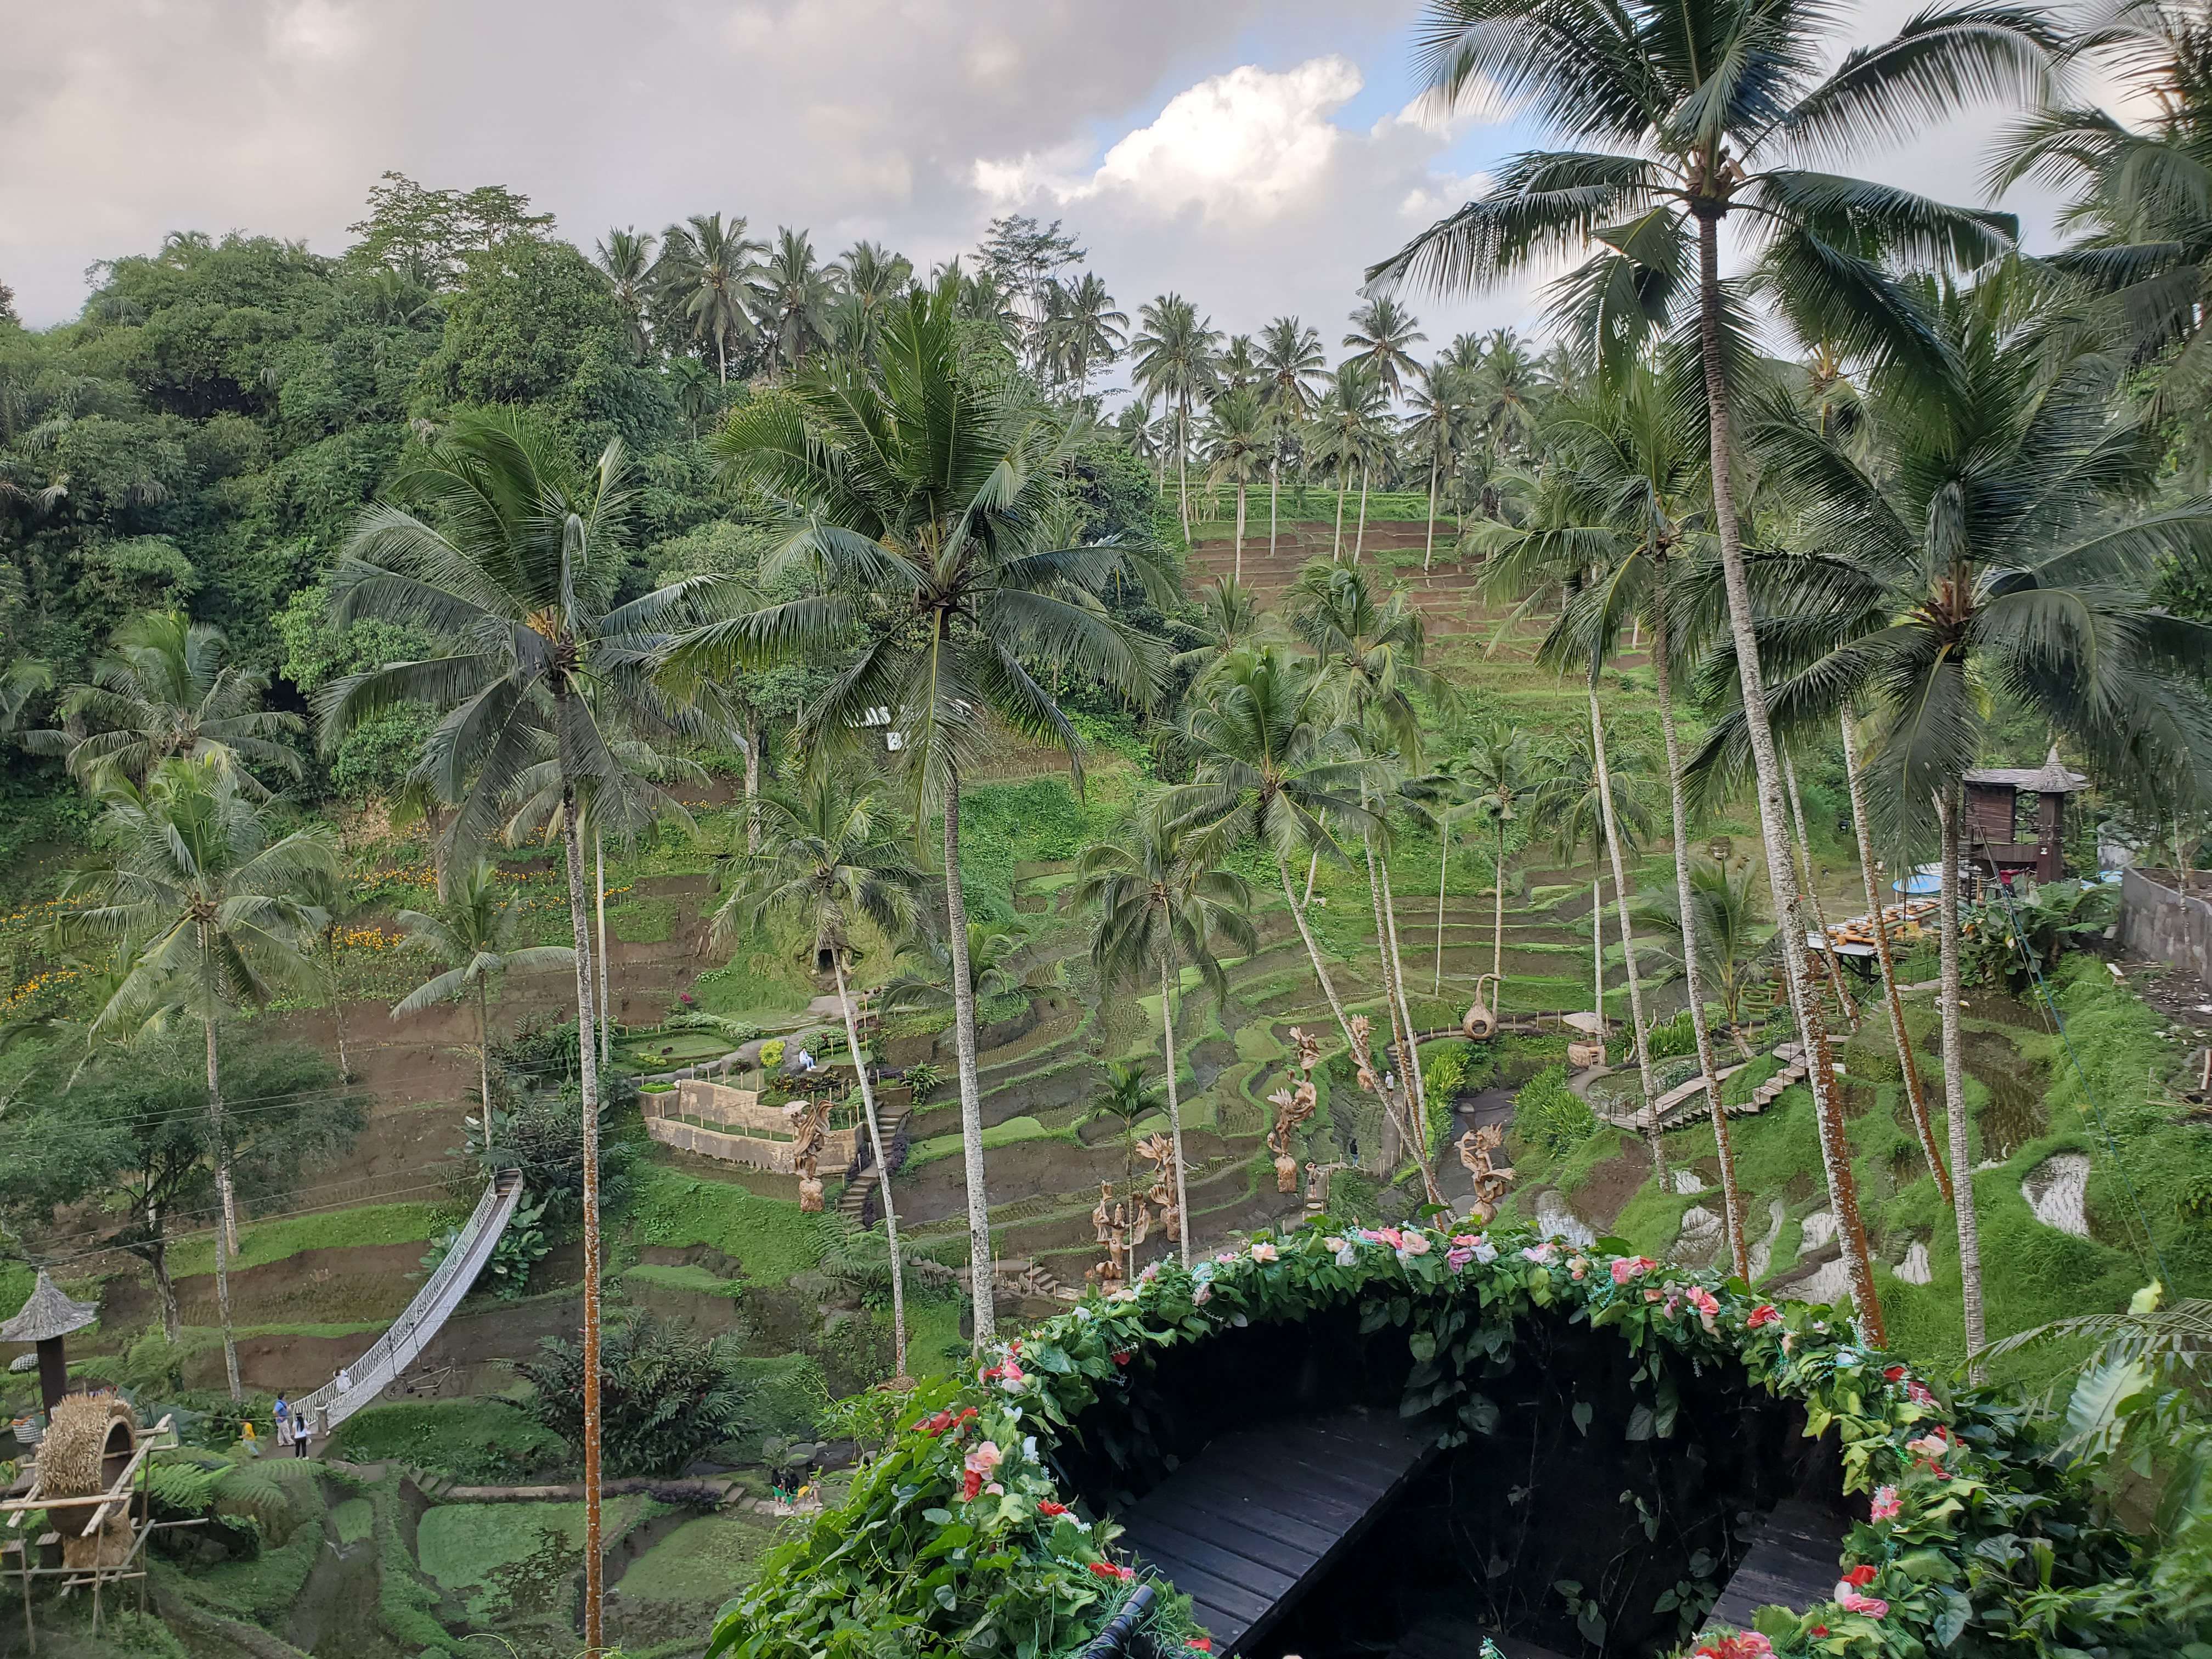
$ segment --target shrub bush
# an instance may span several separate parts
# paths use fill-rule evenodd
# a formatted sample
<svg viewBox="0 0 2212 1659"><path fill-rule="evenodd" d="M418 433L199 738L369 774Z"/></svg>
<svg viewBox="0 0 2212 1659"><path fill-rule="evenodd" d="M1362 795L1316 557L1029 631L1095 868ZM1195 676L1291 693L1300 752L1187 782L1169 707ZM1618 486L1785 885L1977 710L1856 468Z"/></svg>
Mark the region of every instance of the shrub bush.
<svg viewBox="0 0 2212 1659"><path fill-rule="evenodd" d="M1600 1125L1589 1105L1569 1088L1564 1066L1553 1066L1540 1073L1517 1092L1515 1098L1515 1127L1523 1141L1558 1157L1586 1142Z"/></svg>

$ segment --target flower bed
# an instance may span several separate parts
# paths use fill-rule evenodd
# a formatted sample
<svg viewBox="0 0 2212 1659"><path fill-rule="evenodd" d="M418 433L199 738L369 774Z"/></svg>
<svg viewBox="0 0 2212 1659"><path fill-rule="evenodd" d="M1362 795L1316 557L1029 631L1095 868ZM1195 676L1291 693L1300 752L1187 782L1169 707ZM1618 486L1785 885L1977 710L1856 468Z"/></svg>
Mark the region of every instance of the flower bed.
<svg viewBox="0 0 2212 1659"><path fill-rule="evenodd" d="M1846 1318L1826 1306L1765 1302L1716 1276L1502 1231L1491 1235L1389 1229L1326 1234L1317 1227L1255 1243L1186 1272L1164 1263L1110 1300L1094 1299L1004 1346L973 1383L916 1396L885 1451L859 1473L848 1501L769 1557L757 1583L721 1616L710 1654L755 1659L900 1650L1049 1655L1079 1649L1124 1600L1132 1570L1113 1558L1114 1522L1079 1516L1051 1470L1058 1441L1085 1409L1115 1403L1167 1350L1248 1326L1358 1309L1359 1328L1387 1341L1401 1331L1411 1361L1404 1409L1441 1415L1450 1441L1484 1432L1490 1404L1473 1384L1519 1322L1542 1316L1614 1332L1633 1354L1734 1367L1771 1394L1802 1402L1808 1436L1836 1432L1846 1491L1867 1495L1832 1600L1797 1615L1769 1609L1756 1632L1706 1639L1698 1650L1717 1659L1774 1655L1923 1659L1933 1655L2181 1653L2193 1633L2172 1630L2136 1577L2132 1541L2093 1516L2084 1492L2030 1432L2027 1413L1984 1396L1949 1402L1894 1358L1857 1345ZM1169 1595L1149 1618L1153 1641L1170 1649L1200 1639L1182 1599Z"/></svg>

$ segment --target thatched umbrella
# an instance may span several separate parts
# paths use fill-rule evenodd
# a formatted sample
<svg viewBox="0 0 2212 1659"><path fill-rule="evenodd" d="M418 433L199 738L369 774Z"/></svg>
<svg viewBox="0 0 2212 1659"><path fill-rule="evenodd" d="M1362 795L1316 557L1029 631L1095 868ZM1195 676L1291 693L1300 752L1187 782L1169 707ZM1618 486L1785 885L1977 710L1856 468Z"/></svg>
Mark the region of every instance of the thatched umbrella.
<svg viewBox="0 0 2212 1659"><path fill-rule="evenodd" d="M57 1402L68 1392L64 1336L94 1323L99 1316L96 1305L78 1302L64 1294L43 1268L39 1271L33 1291L15 1316L0 1324L0 1341L35 1344L44 1407L50 1416Z"/></svg>

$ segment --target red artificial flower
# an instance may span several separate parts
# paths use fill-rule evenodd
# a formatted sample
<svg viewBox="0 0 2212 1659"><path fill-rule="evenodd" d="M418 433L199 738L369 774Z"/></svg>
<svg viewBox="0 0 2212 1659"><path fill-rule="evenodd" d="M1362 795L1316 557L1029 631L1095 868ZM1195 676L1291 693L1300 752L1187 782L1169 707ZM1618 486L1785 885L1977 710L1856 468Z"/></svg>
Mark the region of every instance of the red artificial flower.
<svg viewBox="0 0 2212 1659"><path fill-rule="evenodd" d="M1040 1500L1038 1506L1039 1514L1048 1517L1055 1517L1069 1513L1068 1506L1053 1500Z"/></svg>
<svg viewBox="0 0 2212 1659"><path fill-rule="evenodd" d="M1855 1588L1863 1589L1873 1583L1878 1575L1878 1569L1871 1565L1861 1565L1852 1568L1844 1575L1844 1581Z"/></svg>
<svg viewBox="0 0 2212 1659"><path fill-rule="evenodd" d="M1884 1372L1885 1381L1893 1384L1902 1381L1905 1376L1905 1368L1900 1364L1894 1364L1887 1368Z"/></svg>
<svg viewBox="0 0 2212 1659"><path fill-rule="evenodd" d="M981 1471L970 1469L963 1476L963 1502L973 1502L980 1493L984 1482L984 1475Z"/></svg>
<svg viewBox="0 0 2212 1659"><path fill-rule="evenodd" d="M1135 1575L1132 1570L1108 1561L1097 1561L1089 1564L1089 1571L1103 1579L1116 1581L1127 1581L1133 1578Z"/></svg>
<svg viewBox="0 0 2212 1659"><path fill-rule="evenodd" d="M1115 1366L1125 1366L1130 1362L1133 1352L1128 1349L1121 1349L1112 1352L1111 1358Z"/></svg>
<svg viewBox="0 0 2212 1659"><path fill-rule="evenodd" d="M1779 1322L1781 1316L1773 1304L1766 1303L1756 1307L1747 1318L1746 1324L1747 1330L1756 1330L1767 1324Z"/></svg>
<svg viewBox="0 0 2212 1659"><path fill-rule="evenodd" d="M942 1410L916 1425L933 1437L941 1436L953 1423L955 1419L949 1410Z"/></svg>
<svg viewBox="0 0 2212 1659"><path fill-rule="evenodd" d="M1192 1638L1186 1640L1185 1648L1202 1653L1211 1653L1213 1646L1208 1638Z"/></svg>
<svg viewBox="0 0 2212 1659"><path fill-rule="evenodd" d="M1823 1625L1816 1625L1811 1627L1808 1634L1816 1638L1826 1638L1830 1633L1828 1628Z"/></svg>

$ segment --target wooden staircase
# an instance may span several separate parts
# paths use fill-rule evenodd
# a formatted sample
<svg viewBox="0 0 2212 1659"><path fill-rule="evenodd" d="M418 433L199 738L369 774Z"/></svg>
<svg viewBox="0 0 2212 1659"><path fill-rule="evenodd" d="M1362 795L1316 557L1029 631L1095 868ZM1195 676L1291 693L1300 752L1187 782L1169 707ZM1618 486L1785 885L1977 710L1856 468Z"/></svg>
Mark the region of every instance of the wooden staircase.
<svg viewBox="0 0 2212 1659"><path fill-rule="evenodd" d="M1784 1043L1774 1049L1775 1057L1783 1062L1783 1067L1759 1085L1743 1102L1725 1105L1724 1109L1730 1118L1760 1114L1788 1088L1804 1079L1809 1068L1799 1044ZM1701 1073L1662 1095L1655 1104L1662 1132L1682 1127L1705 1116L1708 1109L1705 1097L1705 1082ZM1640 1131L1647 1125L1643 1111L1606 1115L1607 1121L1621 1128ZM1745 1068L1741 1064L1721 1069L1717 1076L1723 1082Z"/></svg>

